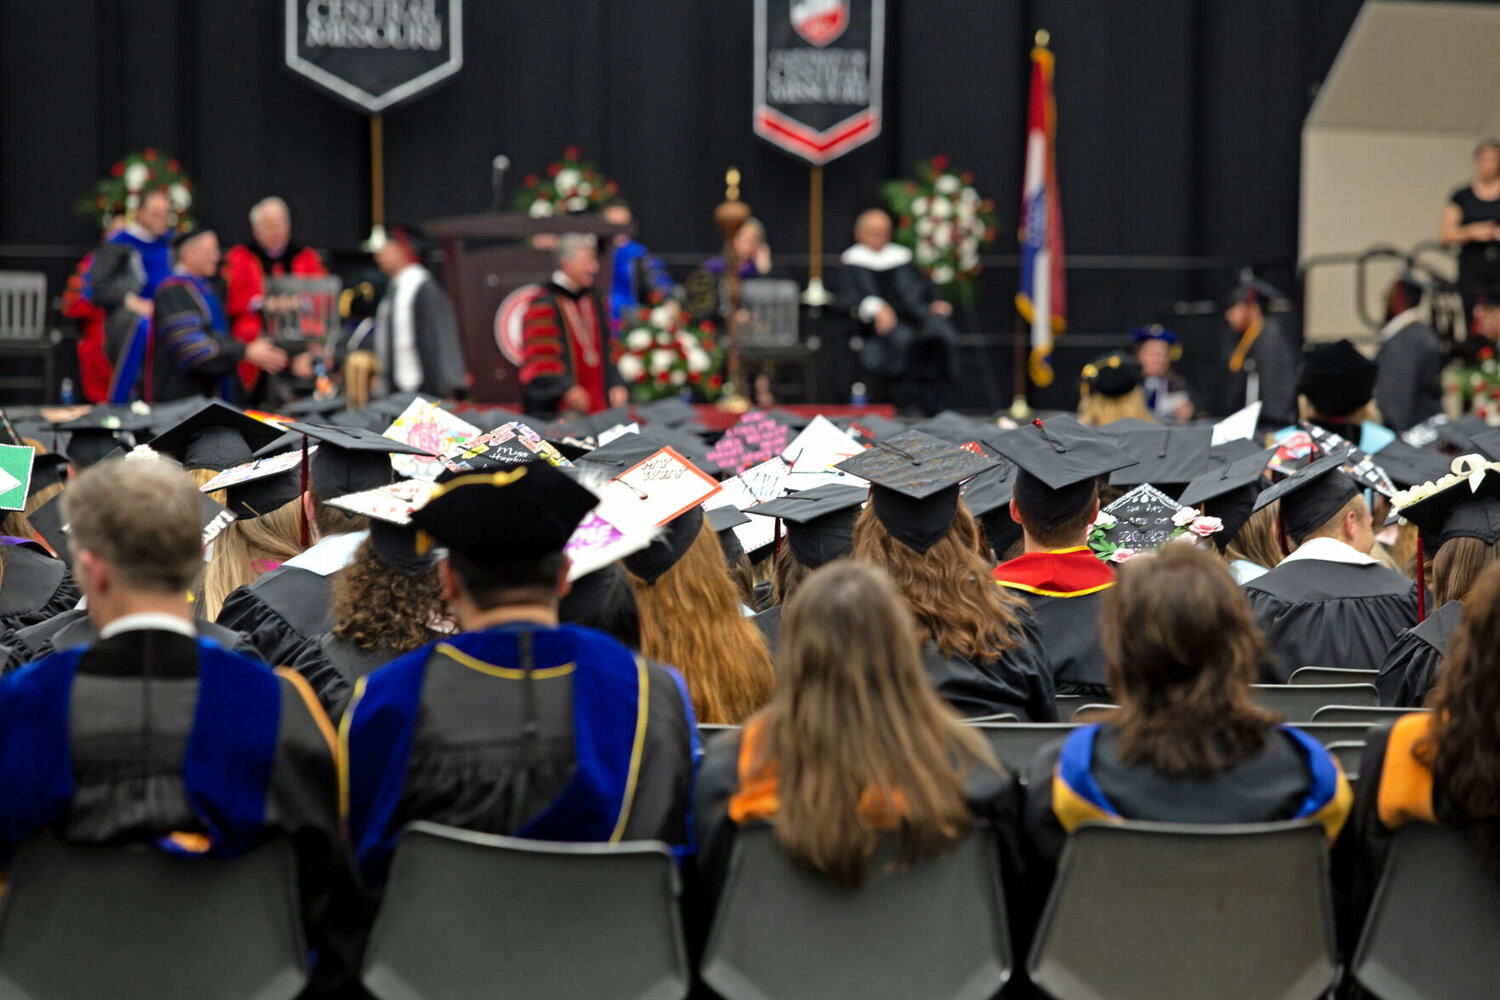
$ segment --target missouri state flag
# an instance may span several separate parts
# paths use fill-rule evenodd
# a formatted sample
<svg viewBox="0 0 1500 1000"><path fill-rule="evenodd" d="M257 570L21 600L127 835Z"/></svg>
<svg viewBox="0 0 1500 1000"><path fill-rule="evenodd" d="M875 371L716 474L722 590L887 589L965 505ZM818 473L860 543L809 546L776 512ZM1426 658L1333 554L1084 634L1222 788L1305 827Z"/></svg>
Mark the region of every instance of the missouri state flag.
<svg viewBox="0 0 1500 1000"><path fill-rule="evenodd" d="M1043 44L1032 49L1032 69L1028 121L1027 150L1020 220L1020 287L1016 297L1018 311L1031 326L1030 377L1034 385L1047 386L1054 380L1051 364L1053 338L1066 328L1066 301L1063 262L1063 235L1055 156L1056 107L1053 89L1054 56Z"/></svg>

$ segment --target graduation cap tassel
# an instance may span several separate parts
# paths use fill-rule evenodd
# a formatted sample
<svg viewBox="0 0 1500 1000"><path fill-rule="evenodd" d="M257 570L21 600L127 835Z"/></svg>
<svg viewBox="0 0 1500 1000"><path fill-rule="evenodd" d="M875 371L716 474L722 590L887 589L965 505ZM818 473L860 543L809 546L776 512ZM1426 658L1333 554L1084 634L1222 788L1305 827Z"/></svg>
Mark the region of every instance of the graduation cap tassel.
<svg viewBox="0 0 1500 1000"><path fill-rule="evenodd" d="M307 504L305 498L309 488L309 472L308 439L305 434L302 438L302 446L300 464L300 480L301 492L299 496L300 502L300 543L304 549L310 545L310 529L307 514Z"/></svg>
<svg viewBox="0 0 1500 1000"><path fill-rule="evenodd" d="M1047 431L1041 418L1034 418L1033 423L1038 429L1043 439L1045 440L1055 453L1061 454L1066 452L1066 448L1052 437Z"/></svg>

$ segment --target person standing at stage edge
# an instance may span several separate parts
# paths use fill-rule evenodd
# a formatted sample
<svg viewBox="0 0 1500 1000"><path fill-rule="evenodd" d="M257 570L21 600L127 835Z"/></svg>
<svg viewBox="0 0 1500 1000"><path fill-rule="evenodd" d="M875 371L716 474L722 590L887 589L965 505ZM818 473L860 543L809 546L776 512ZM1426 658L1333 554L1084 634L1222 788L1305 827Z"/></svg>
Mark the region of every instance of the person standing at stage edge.
<svg viewBox="0 0 1500 1000"><path fill-rule="evenodd" d="M563 412L591 414L629 403L629 394L611 358L608 318L593 289L600 269L594 236L572 233L561 235L556 252L556 270L526 312L523 327L523 356L520 375L525 413L549 418Z"/></svg>
<svg viewBox="0 0 1500 1000"><path fill-rule="evenodd" d="M413 233L403 226L392 226L388 237L375 251L375 263L389 280L387 290L377 309L372 346L379 364L375 396L383 396L398 392L419 392L447 399L456 399L468 393L469 377L454 308L429 271L421 263L422 249Z"/></svg>
<svg viewBox="0 0 1500 1000"><path fill-rule="evenodd" d="M1301 365L1301 342L1298 334L1280 314L1268 310L1272 300L1284 297L1275 288L1256 278L1246 269L1231 295L1225 318L1236 337L1228 364L1231 383L1230 410L1236 410L1258 400L1262 403L1259 425L1277 429L1298 421L1297 388Z"/></svg>

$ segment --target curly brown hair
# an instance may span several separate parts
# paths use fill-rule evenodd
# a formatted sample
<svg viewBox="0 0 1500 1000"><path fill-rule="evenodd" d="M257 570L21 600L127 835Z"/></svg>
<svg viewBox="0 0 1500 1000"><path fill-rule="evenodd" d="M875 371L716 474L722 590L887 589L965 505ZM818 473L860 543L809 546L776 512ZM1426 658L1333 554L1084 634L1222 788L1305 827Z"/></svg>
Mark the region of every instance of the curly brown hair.
<svg viewBox="0 0 1500 1000"><path fill-rule="evenodd" d="M851 555L855 560L886 569L915 617L922 638L933 641L944 657L959 655L975 660L995 660L1018 644L1018 612L1025 604L992 581L977 524L961 500L957 514L946 535L923 555L893 537L877 517L871 504L861 512L854 525Z"/></svg>
<svg viewBox="0 0 1500 1000"><path fill-rule="evenodd" d="M1432 771L1435 791L1445 804L1454 824L1478 855L1494 865L1500 865L1500 730L1494 722L1500 715L1500 564L1491 564L1465 598L1463 617L1447 648L1434 693L1428 698L1434 714L1431 731L1416 747L1417 758Z"/></svg>
<svg viewBox="0 0 1500 1000"><path fill-rule="evenodd" d="M413 577L393 569L379 558L369 537L360 544L351 563L336 575L333 582L331 616L336 623L332 634L364 650L372 651L387 647L403 655L424 645L434 637L433 624L447 617L448 611L442 596L439 572L435 564Z"/></svg>

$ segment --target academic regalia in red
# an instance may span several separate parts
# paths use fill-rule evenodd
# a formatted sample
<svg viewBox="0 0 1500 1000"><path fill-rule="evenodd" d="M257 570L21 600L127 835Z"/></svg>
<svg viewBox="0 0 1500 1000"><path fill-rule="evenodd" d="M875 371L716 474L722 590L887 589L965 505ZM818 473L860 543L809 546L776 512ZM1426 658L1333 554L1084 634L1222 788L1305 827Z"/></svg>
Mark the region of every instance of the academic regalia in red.
<svg viewBox="0 0 1500 1000"><path fill-rule="evenodd" d="M108 312L85 296L85 279L92 265L94 256L92 252L83 257L69 277L61 299L61 310L64 316L79 321L81 335L77 348L80 372L80 387L84 402L99 403L106 401L113 367L105 349L105 320Z"/></svg>
<svg viewBox="0 0 1500 1000"><path fill-rule="evenodd" d="M226 309L232 335L239 342L248 343L261 335L265 326L260 312L267 277L293 276L310 278L325 276L327 271L318 253L310 247L289 246L278 256L272 259L259 244L252 243L231 247L225 254L221 270L227 286ZM239 377L248 390L254 387L261 372L254 364L242 363L239 367Z"/></svg>
<svg viewBox="0 0 1500 1000"><path fill-rule="evenodd" d="M597 413L607 409L608 388L623 384L610 357L609 326L601 305L591 290L573 291L554 281L549 281L527 310L523 325L523 359L520 372L525 412L549 417L559 410L564 394L575 385L584 388L589 398L588 413Z"/></svg>
<svg viewBox="0 0 1500 1000"><path fill-rule="evenodd" d="M1038 630L1044 638L1049 669L1058 694L1080 694L1108 698L1103 651L1099 643L1100 613L1103 594L1116 580L1112 569L1096 557L1086 545L1073 548L1026 554L998 565L991 578L1027 601L1037 622Z"/></svg>

